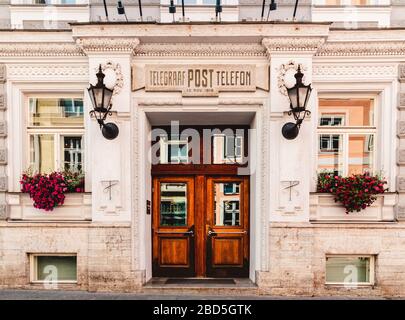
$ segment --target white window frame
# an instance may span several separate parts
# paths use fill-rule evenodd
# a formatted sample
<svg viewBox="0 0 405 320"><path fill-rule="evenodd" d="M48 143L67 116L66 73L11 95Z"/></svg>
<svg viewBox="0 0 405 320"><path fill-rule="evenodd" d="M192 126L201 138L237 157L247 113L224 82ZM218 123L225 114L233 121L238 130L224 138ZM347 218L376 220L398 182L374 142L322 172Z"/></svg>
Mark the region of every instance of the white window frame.
<svg viewBox="0 0 405 320"><path fill-rule="evenodd" d="M379 115L380 111L379 100L376 95L342 94L339 93L335 94L322 94L318 95L318 101L321 99L373 99L373 111L374 121L373 126L364 127L352 126L320 126L319 111L317 113L317 126L316 133L317 147L316 149L317 153L315 157L316 159L316 173L322 172L319 168L319 159L318 154L320 149L319 142L319 136L323 134L338 135L343 135L343 144L342 148L343 154L342 164L343 168L342 176L348 176L349 158L349 135L357 135L365 134L373 135L374 139L374 151L378 150L379 136L378 131L380 122ZM379 173L378 157L377 152L373 152L372 167L371 173L374 174ZM349 123L350 120L347 114L345 117L345 123ZM336 109L337 112L342 112L338 109ZM327 114L331 114L329 109Z"/></svg>
<svg viewBox="0 0 405 320"><path fill-rule="evenodd" d="M324 266L325 274L325 285L328 286L334 286L355 287L365 287L374 286L375 284L375 273L376 255L368 254L326 254L325 257L325 262ZM327 282L326 279L326 275L327 271L326 266L326 259L329 258L368 258L370 259L369 282L354 282L350 283L342 282Z"/></svg>
<svg viewBox="0 0 405 320"><path fill-rule="evenodd" d="M83 114L85 113L85 106L84 108L85 98L82 92L74 93L67 92L67 93L62 92L58 93L30 93L24 95L25 121L24 120L25 132L25 141L24 145L25 155L25 166L24 170L30 167L30 136L36 134L48 134L54 136L54 167L53 171L57 171L64 170L63 166L64 162L62 153L63 153L61 141L64 136L82 136L82 167L81 171L85 172L85 167L84 163L85 159L85 122L84 115L83 116L83 125L79 127L72 126L62 127L41 127L29 126L30 113L29 102L30 98L78 98L83 99Z"/></svg>
<svg viewBox="0 0 405 320"><path fill-rule="evenodd" d="M46 257L61 256L76 257L76 280L64 280L58 281L55 283L60 284L77 284L78 282L78 258L77 253L30 253L29 256L30 281L30 283L44 283L48 281L44 280L38 280L37 277L37 257L45 256Z"/></svg>
<svg viewBox="0 0 405 320"><path fill-rule="evenodd" d="M165 135L161 135L159 140L160 146L160 163L163 164L179 164L181 163L188 164L190 163L189 150L189 144L188 139L181 140L181 139L170 140L170 136ZM181 144L185 144L187 149L186 152L186 158L184 162L180 161L182 157L178 155L177 157L177 161L172 161L172 159L169 159L169 145L179 145ZM162 162L162 159L167 159L167 162ZM180 150L180 148L177 149Z"/></svg>

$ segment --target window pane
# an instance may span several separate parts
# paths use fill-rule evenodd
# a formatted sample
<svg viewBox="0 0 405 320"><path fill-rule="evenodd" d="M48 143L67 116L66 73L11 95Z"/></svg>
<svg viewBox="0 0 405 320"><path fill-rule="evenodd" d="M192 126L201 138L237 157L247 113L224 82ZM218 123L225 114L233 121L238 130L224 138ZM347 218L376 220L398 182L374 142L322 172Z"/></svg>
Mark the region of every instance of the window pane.
<svg viewBox="0 0 405 320"><path fill-rule="evenodd" d="M216 4L216 0L203 0L203 4L215 5Z"/></svg>
<svg viewBox="0 0 405 320"><path fill-rule="evenodd" d="M174 164L183 163L189 163L189 155L188 157L189 151L189 144L187 140L172 140L168 137L162 136L160 138L160 163L164 164L168 164L170 163Z"/></svg>
<svg viewBox="0 0 405 320"><path fill-rule="evenodd" d="M187 226L187 183L160 183L160 226Z"/></svg>
<svg viewBox="0 0 405 320"><path fill-rule="evenodd" d="M372 99L319 99L319 112L320 126L374 126L374 104Z"/></svg>
<svg viewBox="0 0 405 320"><path fill-rule="evenodd" d="M71 171L81 171L82 169L83 156L82 143L82 136L61 136L62 141L63 151L62 149L63 169Z"/></svg>
<svg viewBox="0 0 405 320"><path fill-rule="evenodd" d="M233 135L215 134L213 138L213 164L232 164L237 163L241 164L244 162L243 143L243 135Z"/></svg>
<svg viewBox="0 0 405 320"><path fill-rule="evenodd" d="M240 226L240 182L233 182L231 183L215 183L214 186L215 206L214 207L215 221L215 225L220 226Z"/></svg>
<svg viewBox="0 0 405 320"><path fill-rule="evenodd" d="M77 261L76 256L36 256L36 267L37 275L36 273L37 280L44 280L71 281L77 281Z"/></svg>
<svg viewBox="0 0 405 320"><path fill-rule="evenodd" d="M326 257L326 283L370 283L370 257Z"/></svg>
<svg viewBox="0 0 405 320"><path fill-rule="evenodd" d="M30 136L30 165L34 172L47 173L52 172L55 168L55 162L54 135L44 134L35 134Z"/></svg>
<svg viewBox="0 0 405 320"><path fill-rule="evenodd" d="M343 136L334 134L320 134L319 137L318 165L318 172L324 172L322 171L333 172L338 175L343 174Z"/></svg>
<svg viewBox="0 0 405 320"><path fill-rule="evenodd" d="M197 0L184 0L184 4L186 5L191 4L196 4L197 2ZM177 4L180 5L182 4L182 0L177 0Z"/></svg>
<svg viewBox="0 0 405 320"><path fill-rule="evenodd" d="M349 152L348 175L374 171L373 170L373 161L374 139L374 135L368 134L354 134L349 136Z"/></svg>
<svg viewBox="0 0 405 320"><path fill-rule="evenodd" d="M74 126L83 127L83 99L77 98L29 98L29 126L63 127L68 126Z"/></svg>

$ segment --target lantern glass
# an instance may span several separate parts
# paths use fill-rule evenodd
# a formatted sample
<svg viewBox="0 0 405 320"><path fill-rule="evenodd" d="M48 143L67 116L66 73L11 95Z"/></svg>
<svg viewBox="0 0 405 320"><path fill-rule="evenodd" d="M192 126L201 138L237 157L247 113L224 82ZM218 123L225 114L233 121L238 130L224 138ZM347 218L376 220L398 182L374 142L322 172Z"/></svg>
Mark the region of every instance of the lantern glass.
<svg viewBox="0 0 405 320"><path fill-rule="evenodd" d="M109 89L105 87L104 88L104 97L103 101L104 103L103 107L108 110L109 108L111 99L113 94L113 90Z"/></svg>
<svg viewBox="0 0 405 320"><path fill-rule="evenodd" d="M291 108L293 109L298 107L298 103L297 99L298 97L297 92L297 88L295 85L294 87L287 89L288 94L291 104Z"/></svg>
<svg viewBox="0 0 405 320"><path fill-rule="evenodd" d="M298 89L299 99L298 103L300 108L305 108L306 106L307 95L308 87L306 86L302 87L299 87Z"/></svg>

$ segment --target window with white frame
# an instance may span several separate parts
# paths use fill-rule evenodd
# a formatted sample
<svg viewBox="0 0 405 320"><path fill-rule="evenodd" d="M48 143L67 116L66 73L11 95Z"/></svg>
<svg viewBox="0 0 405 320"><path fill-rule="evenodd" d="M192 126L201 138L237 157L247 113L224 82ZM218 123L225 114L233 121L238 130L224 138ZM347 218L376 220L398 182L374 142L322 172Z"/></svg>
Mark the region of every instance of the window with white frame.
<svg viewBox="0 0 405 320"><path fill-rule="evenodd" d="M337 175L347 176L348 175L368 172L372 173L376 170L375 165L375 155L374 151L376 131L375 106L374 99L368 98L351 98L347 99L327 98L320 98L318 108L318 155L317 159L318 167L318 172L332 172Z"/></svg>
<svg viewBox="0 0 405 320"><path fill-rule="evenodd" d="M387 1L373 0L314 0L313 3L315 5L336 6L359 6L374 5L387 4Z"/></svg>
<svg viewBox="0 0 405 320"><path fill-rule="evenodd" d="M29 152L27 157L28 167L34 172L47 173L57 170L81 171L83 168L83 139L84 131L83 108L83 97L78 95L59 94L61 95L31 95L27 97L27 143Z"/></svg>
<svg viewBox="0 0 405 320"><path fill-rule="evenodd" d="M325 284L330 285L343 285L347 286L368 285L374 285L375 261L375 255L326 255L325 278Z"/></svg>
<svg viewBox="0 0 405 320"><path fill-rule="evenodd" d="M88 0L12 0L10 4L17 4L22 5L20 4L31 5L79 5L88 4Z"/></svg>
<svg viewBox="0 0 405 320"><path fill-rule="evenodd" d="M77 258L76 254L30 254L30 276L31 282L48 283L77 283Z"/></svg>
<svg viewBox="0 0 405 320"><path fill-rule="evenodd" d="M216 4L216 0L184 0L184 4L187 5L214 5ZM182 4L182 0L177 0L177 5L181 5ZM227 4L227 1L222 1L222 4ZM235 2L234 0L233 2Z"/></svg>

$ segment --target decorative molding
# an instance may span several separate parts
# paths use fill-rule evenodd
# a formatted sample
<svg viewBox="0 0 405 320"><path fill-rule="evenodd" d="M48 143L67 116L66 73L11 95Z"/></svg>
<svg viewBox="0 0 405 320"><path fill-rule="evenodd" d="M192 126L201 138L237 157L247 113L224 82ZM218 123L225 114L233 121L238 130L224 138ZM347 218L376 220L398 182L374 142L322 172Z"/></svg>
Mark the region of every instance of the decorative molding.
<svg viewBox="0 0 405 320"><path fill-rule="evenodd" d="M398 124L397 133L398 137L405 137L405 121L403 120L401 121L399 121Z"/></svg>
<svg viewBox="0 0 405 320"><path fill-rule="evenodd" d="M133 53L135 48L139 45L140 41L136 38L120 38L82 38L76 40L76 44L87 54L95 52L116 52Z"/></svg>
<svg viewBox="0 0 405 320"><path fill-rule="evenodd" d="M405 105L405 93L400 93L399 100L399 105L400 107L404 107Z"/></svg>
<svg viewBox="0 0 405 320"><path fill-rule="evenodd" d="M38 77L44 78L45 77L60 77L72 79L70 78L75 77L82 77L87 80L89 72L88 65L69 65L35 64L30 65L24 64L15 64L13 65L9 65L8 70L8 74L10 78L15 78L22 77L26 79Z"/></svg>
<svg viewBox="0 0 405 320"><path fill-rule="evenodd" d="M397 179L397 184L398 192L405 192L405 176L398 176Z"/></svg>
<svg viewBox="0 0 405 320"><path fill-rule="evenodd" d="M405 41L386 41L382 40L377 42L376 41L366 42L362 41L354 42L328 42L319 48L315 55L316 56L369 56L392 55L405 55Z"/></svg>
<svg viewBox="0 0 405 320"><path fill-rule="evenodd" d="M2 83L6 82L7 72L6 65L4 64L0 64L0 83Z"/></svg>
<svg viewBox="0 0 405 320"><path fill-rule="evenodd" d="M0 94L0 110L5 110L7 108L6 103L6 99L5 94Z"/></svg>
<svg viewBox="0 0 405 320"><path fill-rule="evenodd" d="M172 44L156 43L151 44L141 44L135 48L134 55L139 56L217 56L248 56L261 57L266 55L265 49L260 44L244 43L239 44L225 43L176 43Z"/></svg>
<svg viewBox="0 0 405 320"><path fill-rule="evenodd" d="M4 149L0 149L0 164L4 164L3 165L7 164L7 149L3 148Z"/></svg>
<svg viewBox="0 0 405 320"><path fill-rule="evenodd" d="M123 75L120 64L119 63L115 63L112 61L108 61L105 63L100 65L104 73L107 70L111 70L115 73L116 79L113 89L113 96L114 96L120 93L124 84ZM96 73L98 70L98 68L95 68Z"/></svg>
<svg viewBox="0 0 405 320"><path fill-rule="evenodd" d="M325 77L332 76L334 77L339 76L348 77L346 76L355 77L376 77L374 76L383 77L387 77L395 79L397 76L397 67L393 64L373 65L365 64L367 65L359 64L323 64L313 63L313 77L319 77L322 79Z"/></svg>
<svg viewBox="0 0 405 320"><path fill-rule="evenodd" d="M2 176L1 178L0 176L0 191L4 191L3 192L7 191L7 178L6 176Z"/></svg>
<svg viewBox="0 0 405 320"><path fill-rule="evenodd" d="M0 220L5 220L7 217L7 207L9 207L5 204L1 204L0 207Z"/></svg>
<svg viewBox="0 0 405 320"><path fill-rule="evenodd" d="M138 106L178 106L182 105L182 99L178 99L172 98L173 99L168 98L166 99L138 99L137 102Z"/></svg>
<svg viewBox="0 0 405 320"><path fill-rule="evenodd" d="M398 204L397 209L397 218L401 220L404 220L405 218L405 206L399 206Z"/></svg>
<svg viewBox="0 0 405 320"><path fill-rule="evenodd" d="M288 71L292 69L296 71L298 70L298 66L302 67L301 68L301 71L305 72L307 69L306 67L293 61L294 60L290 60L289 62L285 64L281 64L281 65L278 70L278 74L277 78L278 82L278 87L279 91L282 95L287 96L287 88L285 84L285 76Z"/></svg>
<svg viewBox="0 0 405 320"><path fill-rule="evenodd" d="M261 168L260 193L260 239L260 251L261 271L268 271L268 259L269 235L268 231L269 227L269 194L269 170L270 172L269 160L270 156L269 143L270 130L269 123L269 115L270 109L267 105L263 105L261 118L261 125L262 129L261 136L261 157L260 164Z"/></svg>
<svg viewBox="0 0 405 320"><path fill-rule="evenodd" d="M400 149L398 152L398 164L401 165L405 165L405 149Z"/></svg>
<svg viewBox="0 0 405 320"><path fill-rule="evenodd" d="M405 82L405 64L400 64L398 68L398 78L400 82Z"/></svg>
<svg viewBox="0 0 405 320"><path fill-rule="evenodd" d="M0 56L41 56L39 57L48 56L84 56L83 51L77 46L73 43L21 43L23 42L15 43L8 42L6 43L0 43Z"/></svg>
<svg viewBox="0 0 405 320"><path fill-rule="evenodd" d="M325 42L325 38L321 37L303 37L297 38L299 37L294 38L290 37L279 37L275 38L265 38L262 40L262 44L266 49L269 56L273 52L278 52L289 51L298 52L302 51L304 52L315 53L321 45Z"/></svg>
<svg viewBox="0 0 405 320"><path fill-rule="evenodd" d="M6 137L7 135L7 122L5 121L0 121L0 137Z"/></svg>

